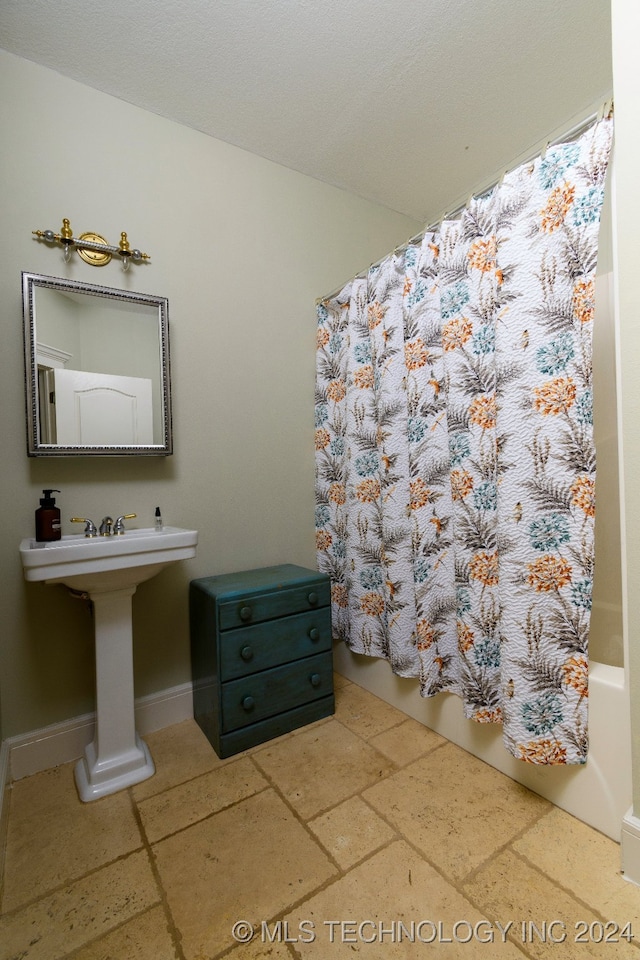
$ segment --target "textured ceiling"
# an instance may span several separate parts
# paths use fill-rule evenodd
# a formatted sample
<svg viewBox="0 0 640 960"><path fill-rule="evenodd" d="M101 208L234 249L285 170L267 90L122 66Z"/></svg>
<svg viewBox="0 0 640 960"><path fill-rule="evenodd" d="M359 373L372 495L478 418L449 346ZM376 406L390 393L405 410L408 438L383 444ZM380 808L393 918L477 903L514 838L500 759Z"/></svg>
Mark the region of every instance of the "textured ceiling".
<svg viewBox="0 0 640 960"><path fill-rule="evenodd" d="M108 0L89 4L83 0L0 0L0 47L121 99L423 221L433 219L545 138L611 95L610 0L242 0Z"/></svg>

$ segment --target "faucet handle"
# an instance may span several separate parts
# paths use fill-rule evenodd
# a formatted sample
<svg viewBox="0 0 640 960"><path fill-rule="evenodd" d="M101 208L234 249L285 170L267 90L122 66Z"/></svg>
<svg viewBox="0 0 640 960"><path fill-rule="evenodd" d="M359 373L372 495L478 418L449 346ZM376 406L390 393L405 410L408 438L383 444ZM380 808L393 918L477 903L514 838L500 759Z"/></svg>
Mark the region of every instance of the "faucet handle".
<svg viewBox="0 0 640 960"><path fill-rule="evenodd" d="M117 518L114 525L113 530L113 535L121 535L125 533L124 521L135 518L138 514L132 513L130 514L122 515Z"/></svg>
<svg viewBox="0 0 640 960"><path fill-rule="evenodd" d="M85 518L72 517L70 522L79 523L85 523L85 529L84 533L85 537L97 537L97 530L95 525L91 519Z"/></svg>

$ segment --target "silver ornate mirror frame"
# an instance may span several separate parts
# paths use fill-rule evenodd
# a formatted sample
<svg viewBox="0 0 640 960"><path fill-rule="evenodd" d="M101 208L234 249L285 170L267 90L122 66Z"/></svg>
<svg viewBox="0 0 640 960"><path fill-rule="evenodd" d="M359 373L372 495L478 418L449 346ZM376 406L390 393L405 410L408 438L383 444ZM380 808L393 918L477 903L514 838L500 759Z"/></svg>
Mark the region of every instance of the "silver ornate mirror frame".
<svg viewBox="0 0 640 960"><path fill-rule="evenodd" d="M27 434L27 452L30 457L55 456L167 456L173 453L170 374L168 300L164 297L22 272ZM112 390L109 384L122 381L141 384L146 413L139 418L147 424L126 430L127 436L110 436L97 442L78 442L74 432L71 443L67 434L59 444L56 407L56 391L61 385L59 369L70 367L71 373L83 369L78 357L82 351L90 360L86 377L102 377L107 386L92 387L94 399L90 401L96 409L102 406L102 398L113 393L121 395L120 388ZM68 343L75 340L84 344L75 359ZM107 418L106 433L115 433L115 419ZM138 401L130 398L125 388L126 402L135 407ZM79 404L73 397L68 409ZM136 442L141 434L145 442ZM50 343L59 339L66 342Z"/></svg>

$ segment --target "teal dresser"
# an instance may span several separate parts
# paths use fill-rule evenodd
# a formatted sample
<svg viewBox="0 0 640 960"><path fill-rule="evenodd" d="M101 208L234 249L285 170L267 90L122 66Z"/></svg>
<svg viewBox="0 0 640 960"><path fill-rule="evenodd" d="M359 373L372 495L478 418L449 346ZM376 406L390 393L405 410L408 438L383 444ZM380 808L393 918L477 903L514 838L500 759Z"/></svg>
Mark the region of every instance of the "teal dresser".
<svg viewBox="0 0 640 960"><path fill-rule="evenodd" d="M290 564L276 566L193 580L190 585L190 622L194 715L219 757L224 758L334 713L330 600L330 581L326 575Z"/></svg>

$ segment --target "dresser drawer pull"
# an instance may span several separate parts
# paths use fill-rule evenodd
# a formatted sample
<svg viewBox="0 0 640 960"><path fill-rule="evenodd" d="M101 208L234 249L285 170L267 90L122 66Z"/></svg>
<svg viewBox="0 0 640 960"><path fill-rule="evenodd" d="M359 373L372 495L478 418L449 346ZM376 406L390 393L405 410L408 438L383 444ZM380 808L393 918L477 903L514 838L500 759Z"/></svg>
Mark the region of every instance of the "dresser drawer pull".
<svg viewBox="0 0 640 960"><path fill-rule="evenodd" d="M243 697L241 704L245 711L248 712L252 711L255 705L255 701L254 698L250 696Z"/></svg>
<svg viewBox="0 0 640 960"><path fill-rule="evenodd" d="M316 606L318 603L318 597L317 593L311 591L308 595L308 601L311 606Z"/></svg>
<svg viewBox="0 0 640 960"><path fill-rule="evenodd" d="M312 686L316 688L320 686L322 681L321 682L321 677L319 673L314 673L310 675L309 680Z"/></svg>
<svg viewBox="0 0 640 960"><path fill-rule="evenodd" d="M243 661L248 662L252 660L254 655L253 649L249 646L245 646L240 650L240 655Z"/></svg>
<svg viewBox="0 0 640 960"><path fill-rule="evenodd" d="M249 606L242 606L239 611L239 616L241 620L245 622L251 620L252 616L252 608Z"/></svg>
<svg viewBox="0 0 640 960"><path fill-rule="evenodd" d="M309 638L314 642L318 640L320 636L320 632L317 627L313 627L309 629L308 634Z"/></svg>

